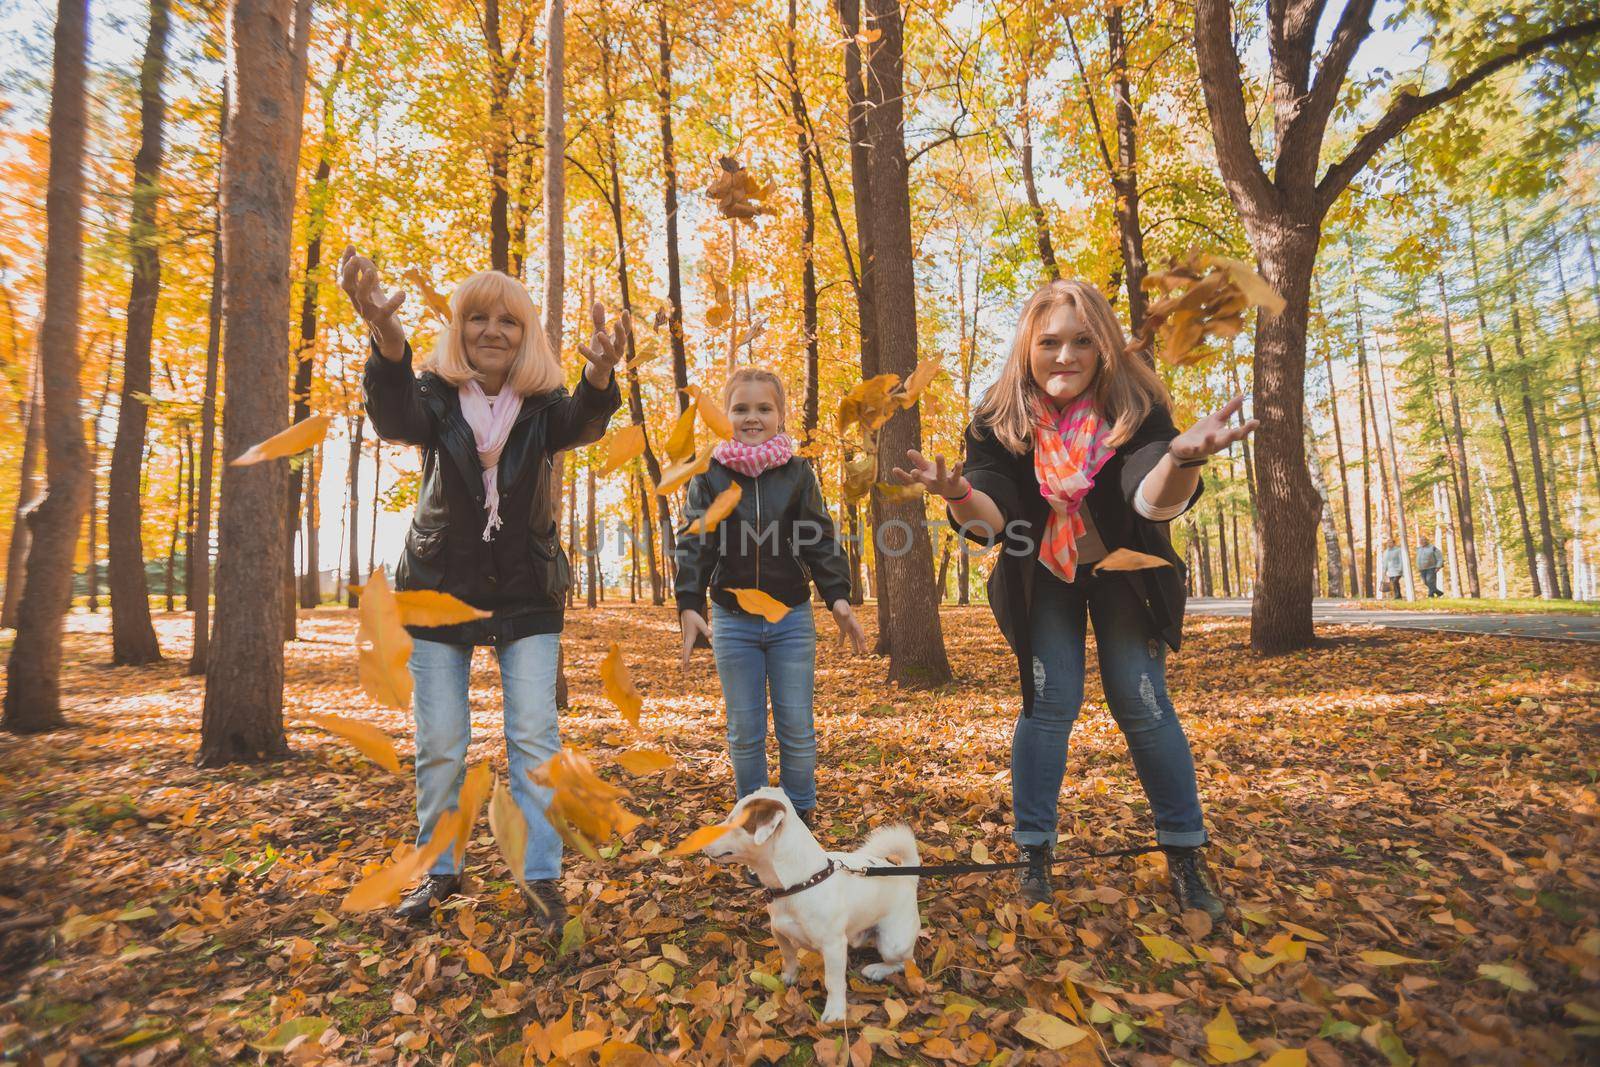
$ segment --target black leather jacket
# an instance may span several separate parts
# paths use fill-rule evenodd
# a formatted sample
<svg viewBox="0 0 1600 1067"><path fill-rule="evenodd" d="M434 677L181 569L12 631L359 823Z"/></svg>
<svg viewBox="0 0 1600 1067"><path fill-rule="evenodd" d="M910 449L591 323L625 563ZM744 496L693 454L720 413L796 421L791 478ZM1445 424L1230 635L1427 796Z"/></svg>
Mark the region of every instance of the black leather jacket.
<svg viewBox="0 0 1600 1067"><path fill-rule="evenodd" d="M691 609L705 614L708 587L719 609L740 613L736 599L727 589L757 588L792 608L808 601L808 582L814 581L826 604L850 597L851 579L847 559L837 539L834 524L824 504L818 480L807 459L796 456L752 479L713 460L708 470L690 481L683 525L678 529L675 552L677 571L675 590L678 611ZM708 535L689 534L687 527L704 513L714 499L734 482L741 486L742 496L734 511Z"/></svg>
<svg viewBox="0 0 1600 1067"><path fill-rule="evenodd" d="M396 589L442 590L494 615L489 618L445 627L408 627L413 636L456 644L495 644L562 630L565 592L570 582L570 566L558 538L550 480L554 453L599 441L622 397L614 375L608 391L595 390L584 377L571 395L565 387L525 398L499 461L500 527L488 543L482 537L487 518L481 467L471 429L462 413L456 388L430 372L414 376L409 343L403 361L385 361L374 346L362 376L366 411L381 438L422 449L422 474L412 521L393 577Z"/></svg>

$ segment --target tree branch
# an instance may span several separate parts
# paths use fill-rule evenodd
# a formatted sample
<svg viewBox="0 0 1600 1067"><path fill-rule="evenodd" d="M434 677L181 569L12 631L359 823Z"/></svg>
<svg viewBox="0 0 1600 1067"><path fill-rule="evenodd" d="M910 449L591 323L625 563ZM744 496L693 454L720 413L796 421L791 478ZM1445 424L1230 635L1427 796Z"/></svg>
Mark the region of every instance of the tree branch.
<svg viewBox="0 0 1600 1067"><path fill-rule="evenodd" d="M1232 0L1196 0L1194 38L1203 91L1214 135L1219 165L1231 196L1246 219L1275 210L1280 196L1268 178L1255 151L1245 111L1239 60L1232 42Z"/></svg>
<svg viewBox="0 0 1600 1067"><path fill-rule="evenodd" d="M1345 158L1330 167L1317 186L1317 205L1320 213L1326 213L1338 196L1375 154L1419 116L1456 98L1497 72L1547 49L1570 43L1600 34L1600 18L1591 18L1534 37L1487 61L1442 88L1420 96L1404 92L1382 118L1361 137Z"/></svg>
<svg viewBox="0 0 1600 1067"><path fill-rule="evenodd" d="M1297 161L1300 165L1293 167L1299 180L1308 184L1315 179L1317 160L1329 120L1356 53L1371 32L1370 17L1376 0L1349 0L1341 14L1325 57L1308 92L1298 102L1295 114L1287 120L1278 155L1279 165L1275 170L1281 183L1285 176L1284 161Z"/></svg>

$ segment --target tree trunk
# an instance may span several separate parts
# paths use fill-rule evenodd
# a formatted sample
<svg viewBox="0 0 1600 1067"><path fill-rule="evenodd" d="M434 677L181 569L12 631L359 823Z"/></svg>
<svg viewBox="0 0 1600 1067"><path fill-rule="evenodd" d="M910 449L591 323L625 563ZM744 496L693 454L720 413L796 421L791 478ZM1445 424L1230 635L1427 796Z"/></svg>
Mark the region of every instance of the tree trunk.
<svg viewBox="0 0 1600 1067"><path fill-rule="evenodd" d="M30 379L29 398L25 418L24 443L20 466L18 491L12 524L12 533L8 550L5 593L0 615L0 626L15 629L18 624L18 609L25 580L25 566L30 544L27 516L35 502L35 472L44 442L45 424L43 398L43 377L41 362L36 358Z"/></svg>
<svg viewBox="0 0 1600 1067"><path fill-rule="evenodd" d="M17 733L46 732L66 725L59 706L63 619L70 606L73 558L89 496L88 456L80 407L78 338L81 294L86 108L86 0L59 0L55 31L48 150L44 300L38 347L44 409L47 489L42 500L26 514L30 536L14 641L10 655L0 728Z"/></svg>
<svg viewBox="0 0 1600 1067"><path fill-rule="evenodd" d="M101 450L99 435L96 431L91 435L90 488L86 568L87 608L92 613L99 613L100 572L98 549L98 531L100 512L98 504L98 480ZM114 349L108 356L106 370L92 425L97 428L102 424L109 399L112 374L116 362ZM25 440L25 461L31 466L31 459L26 453L28 445ZM13 526L14 539L24 527ZM19 507L26 502L19 493ZM31 423L25 432L31 434Z"/></svg>
<svg viewBox="0 0 1600 1067"><path fill-rule="evenodd" d="M510 273L509 178L509 132L507 128L507 102L514 69L507 61L501 36L499 0L484 0L482 28L489 61L490 88L489 111L489 168L491 184L489 218L491 242L490 269Z"/></svg>
<svg viewBox="0 0 1600 1067"><path fill-rule="evenodd" d="M599 580L597 538L596 495L596 479L593 466L589 464L586 468L586 489L587 507L585 529L585 565L587 577L586 601L588 608L596 608L598 601L597 589Z"/></svg>
<svg viewBox="0 0 1600 1067"><path fill-rule="evenodd" d="M1128 313L1132 332L1137 333L1143 325L1146 307L1146 297L1142 287L1147 271L1140 217L1136 131L1136 115L1132 105L1124 24L1124 4L1113 2L1107 14L1107 27L1117 132L1117 165L1112 175L1128 302ZM1147 350L1142 355L1148 360L1152 358Z"/></svg>
<svg viewBox="0 0 1600 1067"><path fill-rule="evenodd" d="M1229 597L1233 595L1230 579L1226 518L1219 506L1217 513L1218 551L1220 569L1220 580L1223 597Z"/></svg>
<svg viewBox="0 0 1600 1067"><path fill-rule="evenodd" d="M1308 420L1305 427L1308 470L1314 490L1322 501L1322 511L1319 523L1322 531L1326 560L1327 595L1331 597L1342 597L1343 580L1341 552L1338 539L1334 512L1323 473L1321 459L1316 451Z"/></svg>
<svg viewBox="0 0 1600 1067"><path fill-rule="evenodd" d="M1034 166L1029 94L1030 78L1028 72L1023 70L1020 83L1021 101L1022 140L1019 150L1019 162L1030 213L1034 226L1036 247L1046 274L1050 280L1059 280L1060 273L1053 247L1048 219L1037 188Z"/></svg>
<svg viewBox="0 0 1600 1067"><path fill-rule="evenodd" d="M802 229L801 251L803 256L802 283L803 324L806 346L804 391L802 408L803 444L809 446L819 424L819 338L816 271L814 261L815 239L815 222L811 164L812 153L806 121L806 110L800 87L796 58L797 0L789 0L785 62L790 84L790 105L795 121L801 195Z"/></svg>
<svg viewBox="0 0 1600 1067"><path fill-rule="evenodd" d="M909 377L919 360L907 159L905 155L902 64L902 24L899 0L868 0L867 8L881 36L870 46L867 94L871 104L867 120L871 143L871 222L877 255L872 271L881 372ZM938 685L951 679L934 583L932 552L922 500L889 501L874 489L880 520L874 527L876 555L883 560L880 599L889 601L889 680L903 684ZM879 457L901 462L908 449L921 449L920 403L896 415L880 431Z"/></svg>
<svg viewBox="0 0 1600 1067"><path fill-rule="evenodd" d="M166 556L164 571L164 586L165 610L169 613L175 611L176 556L180 533L181 494L174 509L170 526L169 547ZM184 455L180 449L177 481L181 486L184 476Z"/></svg>
<svg viewBox="0 0 1600 1067"><path fill-rule="evenodd" d="M353 609L359 607L359 593L354 589L361 579L359 571L359 467L364 428L364 418L359 413L352 418L351 439L347 477L348 493L350 501L346 590L346 606ZM376 499L376 485L373 494Z"/></svg>
<svg viewBox="0 0 1600 1067"><path fill-rule="evenodd" d="M183 427L184 436L183 441L187 459L186 470L184 530L184 569L183 578L185 605L184 610L193 611L193 599L194 565L193 561L195 514L196 471L197 451L191 424L186 423Z"/></svg>
<svg viewBox="0 0 1600 1067"><path fill-rule="evenodd" d="M1333 428L1343 507L1343 522L1346 541L1351 551L1349 585L1350 595L1359 596L1359 568L1355 548L1356 543L1353 532L1352 511L1347 465L1339 417L1338 394L1333 370L1331 346L1324 346L1323 353L1329 388L1329 413ZM1344 596L1342 585L1340 591L1330 590L1330 596Z"/></svg>
<svg viewBox="0 0 1600 1067"><path fill-rule="evenodd" d="M1456 370L1450 305L1443 274L1442 270L1436 272L1443 326L1446 379L1451 411L1452 458L1456 477L1457 509L1469 595L1473 598L1481 597L1475 529L1471 500L1470 477L1467 467L1465 441Z"/></svg>
<svg viewBox="0 0 1600 1067"><path fill-rule="evenodd" d="M544 89L544 278L544 328L551 351L559 358L562 350L565 273L564 250L565 161L564 51L564 0L548 0L545 10L546 63ZM553 524L559 531L565 502L566 453L559 453L553 458L551 483ZM558 650L556 701L559 709L570 707L564 653ZM572 604L572 589L569 581L566 604Z"/></svg>
<svg viewBox="0 0 1600 1067"><path fill-rule="evenodd" d="M191 657L186 670L190 676L204 675L207 671L210 630L211 542L212 494L222 309L223 261L221 240L222 222L220 208L221 178L220 167L214 204L216 225L212 248L213 264L208 312L208 332L205 379L202 407L196 528L197 560L193 570L194 625ZM228 82L223 84L219 141L226 143L229 102Z"/></svg>
<svg viewBox="0 0 1600 1067"><path fill-rule="evenodd" d="M367 559L367 568L363 576L363 580L373 572L377 566L376 559L377 521L378 523L381 483L381 466L382 440L375 436L373 443L374 477L371 509L369 523L369 545Z"/></svg>
<svg viewBox="0 0 1600 1067"><path fill-rule="evenodd" d="M164 100L162 94L169 26L169 0L151 0L149 33L140 72L140 143L135 157L129 237L132 273L123 350L124 375L108 485L107 534L109 592L111 605L113 664L139 665L161 661L161 654L150 616L142 539L142 468L149 409L138 397L150 393L153 326L161 280L159 214L164 148Z"/></svg>
<svg viewBox="0 0 1600 1067"><path fill-rule="evenodd" d="M1198 552L1201 596L1209 598L1213 596L1214 591L1212 570L1210 563L1210 551L1209 540L1203 527L1197 522L1192 522L1192 527L1198 539Z"/></svg>
<svg viewBox="0 0 1600 1067"><path fill-rule="evenodd" d="M1404 476L1399 463L1399 455L1395 439L1395 423L1391 409L1381 345L1374 337L1374 354L1377 365L1385 419L1388 427L1388 449L1393 478L1395 515L1398 537L1402 553L1403 581L1406 600L1414 600L1413 554L1406 514Z"/></svg>
<svg viewBox="0 0 1600 1067"><path fill-rule="evenodd" d="M1600 491L1600 456L1585 376L1585 365L1588 346L1580 339L1574 319L1567 283L1560 259L1560 249L1558 241L1551 258L1555 268L1559 294L1568 336L1573 346L1574 382L1578 395L1582 441L1579 448L1586 444L1596 488ZM1600 312L1600 302L1596 309Z"/></svg>
<svg viewBox="0 0 1600 1067"><path fill-rule="evenodd" d="M228 380L223 420L223 455L233 456L287 427L289 341L283 326L290 312L289 269L311 0L235 0L230 12L228 67L234 94L228 137L223 146L224 362ZM216 625L208 672L198 763L209 767L281 757L288 752L282 717L284 667L281 580L285 547L286 462L272 461L242 467L225 465L221 477Z"/></svg>
<svg viewBox="0 0 1600 1067"><path fill-rule="evenodd" d="M285 605L286 614L296 614L296 607L314 609L320 602L320 569L319 536L320 520L319 497L321 476L323 471L324 443L320 442L305 456L304 466L309 469L308 487L303 514L303 526L301 531L305 568L298 590L298 605L292 600ZM286 542L285 553L292 557L292 537Z"/></svg>
<svg viewBox="0 0 1600 1067"><path fill-rule="evenodd" d="M662 147L663 191L666 228L666 249L668 284L668 324L672 357L672 368L677 409L681 413L690 402L686 389L688 385L687 362L683 322L683 308L678 228L678 198L672 113L672 63L671 40L668 28L666 0L660 0L657 7L657 43L659 59L659 74L657 86L657 108Z"/></svg>

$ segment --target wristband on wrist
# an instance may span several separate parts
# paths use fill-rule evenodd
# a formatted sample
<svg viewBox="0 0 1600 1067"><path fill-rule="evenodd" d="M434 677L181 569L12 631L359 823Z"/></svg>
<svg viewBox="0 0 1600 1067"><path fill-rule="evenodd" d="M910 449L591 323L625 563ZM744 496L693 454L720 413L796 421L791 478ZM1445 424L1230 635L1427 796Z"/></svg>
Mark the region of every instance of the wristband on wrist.
<svg viewBox="0 0 1600 1067"><path fill-rule="evenodd" d="M1174 461L1175 465L1181 468L1191 468L1205 465L1209 461L1209 456L1202 456L1190 459L1184 459L1171 452L1169 444L1168 454Z"/></svg>
<svg viewBox="0 0 1600 1067"><path fill-rule="evenodd" d="M957 498L946 497L947 503L952 504L957 504L962 503L971 498L975 490L969 479L968 481L968 488L964 494Z"/></svg>

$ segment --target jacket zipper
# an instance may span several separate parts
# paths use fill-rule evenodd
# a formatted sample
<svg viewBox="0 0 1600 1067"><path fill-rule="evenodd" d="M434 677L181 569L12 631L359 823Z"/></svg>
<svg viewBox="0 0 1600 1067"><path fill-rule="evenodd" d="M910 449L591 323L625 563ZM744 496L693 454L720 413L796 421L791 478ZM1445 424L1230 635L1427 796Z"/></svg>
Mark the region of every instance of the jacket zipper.
<svg viewBox="0 0 1600 1067"><path fill-rule="evenodd" d="M752 479L755 493L757 534L756 555L756 588L760 590L760 556L762 539L761 518L761 499L759 474Z"/></svg>

